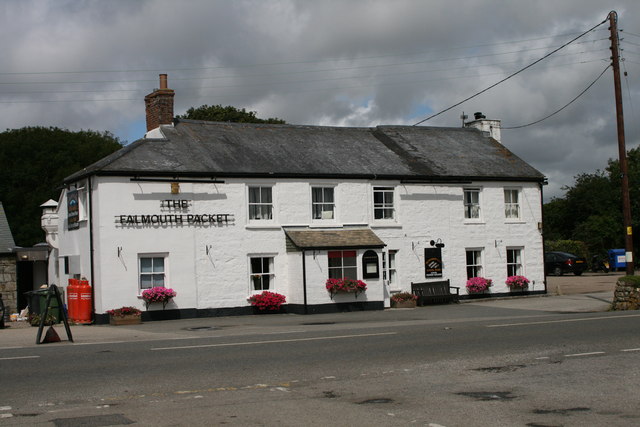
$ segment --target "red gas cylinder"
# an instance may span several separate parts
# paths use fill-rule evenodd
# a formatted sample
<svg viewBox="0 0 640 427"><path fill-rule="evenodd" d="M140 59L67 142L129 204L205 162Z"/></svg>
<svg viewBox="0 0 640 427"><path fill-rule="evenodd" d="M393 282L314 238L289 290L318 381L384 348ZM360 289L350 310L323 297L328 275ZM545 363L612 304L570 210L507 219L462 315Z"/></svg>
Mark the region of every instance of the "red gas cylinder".
<svg viewBox="0 0 640 427"><path fill-rule="evenodd" d="M67 288L66 292L67 296L67 301L68 317L70 321L75 322L77 317L77 309L79 301L78 286L78 279L69 279Z"/></svg>
<svg viewBox="0 0 640 427"><path fill-rule="evenodd" d="M76 313L76 323L91 323L92 319L92 294L91 287L87 280L80 280L78 286L79 300Z"/></svg>

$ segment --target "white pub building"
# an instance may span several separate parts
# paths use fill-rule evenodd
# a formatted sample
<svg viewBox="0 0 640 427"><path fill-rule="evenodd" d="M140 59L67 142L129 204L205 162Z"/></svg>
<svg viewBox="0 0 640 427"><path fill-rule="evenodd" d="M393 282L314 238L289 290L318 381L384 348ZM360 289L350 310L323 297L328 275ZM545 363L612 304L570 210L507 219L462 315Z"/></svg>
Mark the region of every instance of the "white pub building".
<svg viewBox="0 0 640 427"><path fill-rule="evenodd" d="M105 311L127 305L146 309L140 293L147 288L164 285L178 293L165 308L149 306L142 319L198 317L253 313L248 297L266 289L286 296L286 312L312 313L389 308L392 293L411 290L411 283L448 279L465 297L467 278L478 276L493 279L493 295L507 295L506 277L524 274L530 281L528 292L545 293L541 207L544 176L500 144L499 122L479 115L463 128L388 126L364 128L228 123L173 119L173 90L167 88L166 75L161 75L160 88L146 96L147 135L65 179L59 201L44 204L43 224L51 250L49 272L50 282L65 287L69 278L86 278L93 288L94 319L98 324L109 320ZM330 294L324 286L328 278L363 279L368 289L360 294ZM436 268L425 261L436 259Z"/></svg>

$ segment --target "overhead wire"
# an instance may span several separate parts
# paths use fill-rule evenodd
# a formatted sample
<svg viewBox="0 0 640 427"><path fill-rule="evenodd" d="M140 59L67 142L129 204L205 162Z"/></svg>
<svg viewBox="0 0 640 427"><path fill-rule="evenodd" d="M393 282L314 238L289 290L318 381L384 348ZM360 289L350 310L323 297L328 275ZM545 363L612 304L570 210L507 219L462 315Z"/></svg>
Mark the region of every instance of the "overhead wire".
<svg viewBox="0 0 640 427"><path fill-rule="evenodd" d="M580 38L594 30L609 20L607 18L590 29L584 32L535 61L484 89L447 108L429 116L413 125L416 126L424 122L440 115L460 105L469 100L474 98L487 91L510 79L528 69L552 55L567 46L571 44Z"/></svg>
<svg viewBox="0 0 640 427"><path fill-rule="evenodd" d="M501 126L500 129L503 130L507 130L518 129L534 125L543 121L559 113L569 106L578 99L590 89L605 73L611 66L610 63L598 76L594 81L593 81L583 90L575 97L561 108L546 116L540 119L530 123L522 125L506 127Z"/></svg>

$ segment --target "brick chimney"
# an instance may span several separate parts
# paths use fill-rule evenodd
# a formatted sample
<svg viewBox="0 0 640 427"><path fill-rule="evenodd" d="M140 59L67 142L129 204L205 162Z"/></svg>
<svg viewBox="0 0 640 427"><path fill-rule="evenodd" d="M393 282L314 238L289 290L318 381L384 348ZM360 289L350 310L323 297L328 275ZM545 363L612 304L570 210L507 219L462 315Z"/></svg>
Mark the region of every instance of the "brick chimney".
<svg viewBox="0 0 640 427"><path fill-rule="evenodd" d="M173 124L173 99L175 94L173 90L167 88L167 74L160 74L160 87L150 94L145 97L146 118L147 132L157 128L161 125Z"/></svg>

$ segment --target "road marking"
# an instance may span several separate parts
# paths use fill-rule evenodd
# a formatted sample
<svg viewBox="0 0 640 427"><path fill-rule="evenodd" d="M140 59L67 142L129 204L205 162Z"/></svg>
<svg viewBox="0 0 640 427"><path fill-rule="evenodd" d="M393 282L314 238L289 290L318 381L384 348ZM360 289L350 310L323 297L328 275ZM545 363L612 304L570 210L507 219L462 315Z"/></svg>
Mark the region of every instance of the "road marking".
<svg viewBox="0 0 640 427"><path fill-rule="evenodd" d="M13 414L9 413L5 413L7 414L0 414L0 418L9 418L13 417Z"/></svg>
<svg viewBox="0 0 640 427"><path fill-rule="evenodd" d="M517 323L503 324L485 325L489 328L510 327L515 326L538 325L545 324L564 323L585 321L604 320L609 320L621 318L640 317L640 314L635 315L624 315L609 317L600 317L586 318L570 319L547 321L527 322Z"/></svg>
<svg viewBox="0 0 640 427"><path fill-rule="evenodd" d="M590 352L586 353L570 354L564 355L564 357L578 357L594 355L605 354L605 352Z"/></svg>
<svg viewBox="0 0 640 427"><path fill-rule="evenodd" d="M0 358L0 360L10 360L23 359L27 359L38 358L41 356L20 356L18 357L10 357Z"/></svg>
<svg viewBox="0 0 640 427"><path fill-rule="evenodd" d="M640 351L640 348L636 348L632 349L623 349L619 351L626 352Z"/></svg>
<svg viewBox="0 0 640 427"><path fill-rule="evenodd" d="M240 346L249 345L268 344L292 342L316 341L321 340L343 339L350 338L368 337L375 336L394 335L398 333L394 332L387 332L385 333L357 334L353 335L332 336L305 338L291 339L260 341L253 341L233 343L226 343L202 345L172 347L152 348L149 350L168 350L189 349L198 348L221 347Z"/></svg>
<svg viewBox="0 0 640 427"><path fill-rule="evenodd" d="M535 360L546 360L551 358L549 357L539 357L535 358Z"/></svg>

